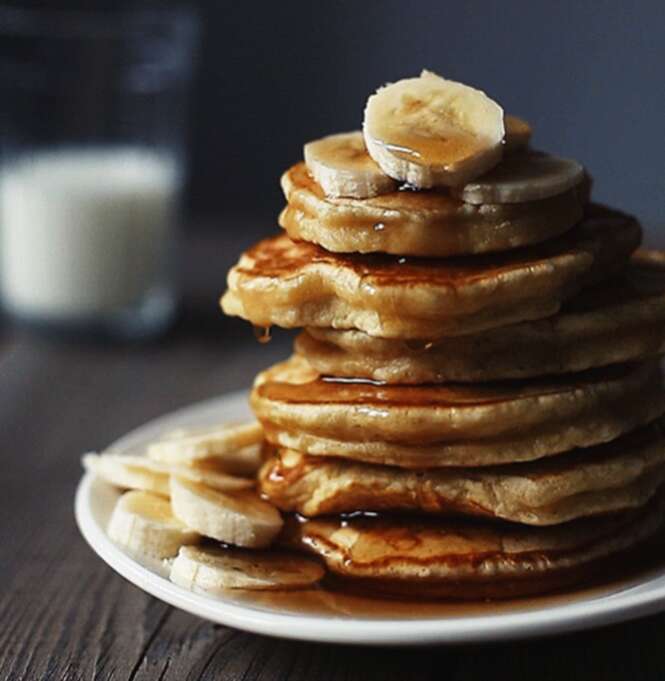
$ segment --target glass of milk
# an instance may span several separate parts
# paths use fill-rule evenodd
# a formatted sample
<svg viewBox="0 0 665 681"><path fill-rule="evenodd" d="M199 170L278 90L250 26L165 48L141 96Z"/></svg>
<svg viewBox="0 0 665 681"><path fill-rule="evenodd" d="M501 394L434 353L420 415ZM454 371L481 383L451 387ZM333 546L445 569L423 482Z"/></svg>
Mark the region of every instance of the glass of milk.
<svg viewBox="0 0 665 681"><path fill-rule="evenodd" d="M183 162L186 105L197 35L196 18L187 10L67 12L0 8L0 289L3 311L16 321L39 328L130 339L153 336L168 327L177 306L176 266L178 208L184 173Z"/></svg>

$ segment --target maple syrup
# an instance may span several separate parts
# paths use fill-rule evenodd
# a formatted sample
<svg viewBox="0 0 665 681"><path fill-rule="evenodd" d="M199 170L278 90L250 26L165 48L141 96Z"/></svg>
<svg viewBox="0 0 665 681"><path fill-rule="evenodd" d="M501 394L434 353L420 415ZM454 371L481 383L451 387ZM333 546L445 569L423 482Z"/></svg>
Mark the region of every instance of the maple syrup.
<svg viewBox="0 0 665 681"><path fill-rule="evenodd" d="M270 327L253 326L254 335L257 341L262 344L266 344L271 341L272 336Z"/></svg>
<svg viewBox="0 0 665 681"><path fill-rule="evenodd" d="M467 132L453 126L436 137L396 129L387 122L378 126L372 131L375 142L383 147L396 157L419 165L446 167L476 156L486 151L491 145L487 139Z"/></svg>
<svg viewBox="0 0 665 681"><path fill-rule="evenodd" d="M605 382L624 378L637 369L632 365L615 365L591 370L575 375L556 376L528 381L516 380L480 384L444 383L440 384L396 385L381 383L367 379L344 377L319 376L299 383L269 379L255 388L259 397L272 401L285 403L369 405L392 407L414 406L469 407L495 404L529 397L556 394L591 385L597 381Z"/></svg>
<svg viewBox="0 0 665 681"><path fill-rule="evenodd" d="M316 587L304 590L261 592L236 592L233 597L240 603L254 607L270 608L294 614L343 618L397 619L406 621L418 619L435 619L528 612L573 604L577 602L617 595L648 579L665 574L665 531L661 531L649 541L610 560L602 561L588 569L586 577L579 575L576 585L555 589L540 595L496 599L481 598L460 600L389 596L368 590L366 583L340 579L329 575Z"/></svg>

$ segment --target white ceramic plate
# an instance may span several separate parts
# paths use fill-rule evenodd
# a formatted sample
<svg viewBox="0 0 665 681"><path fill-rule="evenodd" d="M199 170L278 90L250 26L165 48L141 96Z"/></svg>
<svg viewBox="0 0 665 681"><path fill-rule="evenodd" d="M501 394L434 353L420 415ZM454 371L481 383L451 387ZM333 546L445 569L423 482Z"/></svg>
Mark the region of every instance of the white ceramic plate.
<svg viewBox="0 0 665 681"><path fill-rule="evenodd" d="M324 615L297 611L271 603L249 602L233 595L221 600L192 593L179 587L127 556L108 539L104 530L118 493L113 487L86 473L79 484L75 505L76 518L81 532L94 551L112 568L136 586L171 605L212 621L251 632L301 640L358 644L412 645L442 643L463 643L521 638L584 629L626 620L665 609L665 568L655 569L629 581L601 588L567 599L533 599L508 605L482 605L471 611L467 608L451 609L449 614L420 616L407 611L398 616L355 616L338 609ZM246 393L235 393L180 410L144 425L114 443L113 448L127 453L143 451L146 443L165 431L179 427L247 418L249 414Z"/></svg>

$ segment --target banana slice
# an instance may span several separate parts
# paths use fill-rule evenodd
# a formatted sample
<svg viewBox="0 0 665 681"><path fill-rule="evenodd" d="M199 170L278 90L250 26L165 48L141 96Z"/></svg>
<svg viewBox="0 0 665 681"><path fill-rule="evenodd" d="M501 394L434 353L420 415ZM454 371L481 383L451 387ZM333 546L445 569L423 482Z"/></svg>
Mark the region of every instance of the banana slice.
<svg viewBox="0 0 665 681"><path fill-rule="evenodd" d="M421 189L439 186L455 186L468 182L496 165L502 157L504 132L503 110L483 92L454 81L446 80L431 72L423 71L419 78L404 79L379 89L367 102L364 117L363 132L368 152L387 175Z"/></svg>
<svg viewBox="0 0 665 681"><path fill-rule="evenodd" d="M204 467L200 466L196 467L191 466L169 465L167 467L170 475L174 475L197 483L203 484L214 489L224 492L231 492L251 489L256 485L255 480L244 477L234 476L210 466Z"/></svg>
<svg viewBox="0 0 665 681"><path fill-rule="evenodd" d="M505 134L504 145L504 154L508 154L520 151L528 148L532 135L532 129L528 122L516 116L510 115L504 117Z"/></svg>
<svg viewBox="0 0 665 681"><path fill-rule="evenodd" d="M529 202L547 198L561 194L580 184L584 178L584 168L574 160L561 158L538 152L528 152L505 158L498 166L479 179L458 188L452 188L451 193L464 202L477 205L484 204L503 204Z"/></svg>
<svg viewBox="0 0 665 681"><path fill-rule="evenodd" d="M83 455L82 461L84 468L95 475L120 488L140 490L154 493L169 497L169 478L170 472L167 466L150 460L145 457L108 453L101 455L93 453Z"/></svg>
<svg viewBox="0 0 665 681"><path fill-rule="evenodd" d="M200 540L200 535L187 527L173 515L170 504L167 499L151 493L140 491L129 491L122 495L116 503L107 528L107 533L112 540L140 562L149 567L156 568L164 574L163 560L176 556L181 546L196 543Z"/></svg>
<svg viewBox="0 0 665 681"><path fill-rule="evenodd" d="M171 568L170 580L177 585L195 592L216 596L223 596L229 589L262 590L280 590L304 588L318 582L323 576L325 571L321 565L311 560L284 552L243 551L238 549L211 547L182 547Z"/></svg>
<svg viewBox="0 0 665 681"><path fill-rule="evenodd" d="M233 476L227 473L209 468L199 468L177 465L171 465L152 460L146 457L110 453L100 454L86 454L83 458L84 467L112 484L122 488L147 491L166 496L170 495L169 479L171 475L176 475L222 491L237 491L249 489L256 483L250 479Z"/></svg>
<svg viewBox="0 0 665 681"><path fill-rule="evenodd" d="M310 173L328 197L367 198L396 190L398 184L383 172L367 152L362 132L356 131L331 135L304 145L304 155L305 163Z"/></svg>
<svg viewBox="0 0 665 681"><path fill-rule="evenodd" d="M225 494L198 483L175 476L171 478L171 502L174 515L187 525L204 535L228 543L243 547L260 548L269 545L282 528L283 522L279 512L271 505L264 501L254 492L244 491L233 494Z"/></svg>
<svg viewBox="0 0 665 681"><path fill-rule="evenodd" d="M181 429L168 433L160 440L148 446L147 452L150 459L171 464L192 465L205 460L216 460L223 469L234 475L254 475L261 463L261 453L260 448L263 438L262 426L256 420L245 423L194 429Z"/></svg>

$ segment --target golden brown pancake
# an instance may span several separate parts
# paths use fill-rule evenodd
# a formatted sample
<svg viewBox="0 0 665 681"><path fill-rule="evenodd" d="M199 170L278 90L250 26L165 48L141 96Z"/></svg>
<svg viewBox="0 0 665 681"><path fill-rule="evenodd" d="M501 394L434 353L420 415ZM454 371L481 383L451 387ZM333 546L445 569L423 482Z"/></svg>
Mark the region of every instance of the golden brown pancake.
<svg viewBox="0 0 665 681"><path fill-rule="evenodd" d="M585 290L565 304L560 313L545 320L531 321L460 337L442 338L436 341L411 341L375 338L360 331L310 328L297 337L295 348L319 373L335 376L361 378L396 384L411 384L454 381L467 382L513 379L583 371L590 368L657 356L665 351L665 252L644 250L636 253L624 275Z"/></svg>
<svg viewBox="0 0 665 681"><path fill-rule="evenodd" d="M569 585L587 578L610 559L615 562L621 554L635 547L662 528L665 508L661 495L643 509L599 518L585 519L545 528L537 528L502 522L477 521L462 519L430 519L402 517L359 517L292 520L284 537L286 544L318 555L332 572L355 583L360 588L409 597L446 598L452 599L503 598L539 593Z"/></svg>
<svg viewBox="0 0 665 681"><path fill-rule="evenodd" d="M363 253L380 252L401 255L443 257L503 251L541 242L563 234L582 218L585 195L581 189L573 188L559 195L542 200L510 205L472 205L458 200L445 191L395 191L368 199L336 198L326 197L322 189L309 174L304 163L298 163L283 174L281 182L288 204L280 217L280 224L292 239L308 241L320 245L329 251L341 253Z"/></svg>
<svg viewBox="0 0 665 681"><path fill-rule="evenodd" d="M264 240L246 252L228 274L228 289L221 302L225 313L243 317L257 326L305 326L361 330L373 336L392 338L436 338L449 335L463 335L522 321L547 317L557 312L563 302L584 286L608 277L623 266L640 241L641 229L632 217L595 207L581 223L563 237L536 246L502 254L443 260L332 254L313 244L293 242L284 235Z"/></svg>
<svg viewBox="0 0 665 681"><path fill-rule="evenodd" d="M612 366L566 377L488 384L447 384L415 386L395 386L329 379L319 375L301 358L295 357L258 374L251 397L252 407L264 427L266 438L273 444L315 455L340 456L369 462L408 467L471 466L531 460L579 447L600 444L653 420L665 411L665 395L657 362Z"/></svg>
<svg viewBox="0 0 665 681"><path fill-rule="evenodd" d="M307 456L294 450L278 449L264 465L259 476L261 491L269 501L283 511L294 511L309 517L363 511L401 511L437 514L461 514L496 517L531 525L552 525L583 517L627 510L645 505L665 480L665 422L662 418L653 423L606 444L577 450L541 461L492 467L411 470L393 467L352 462L342 459Z"/></svg>

